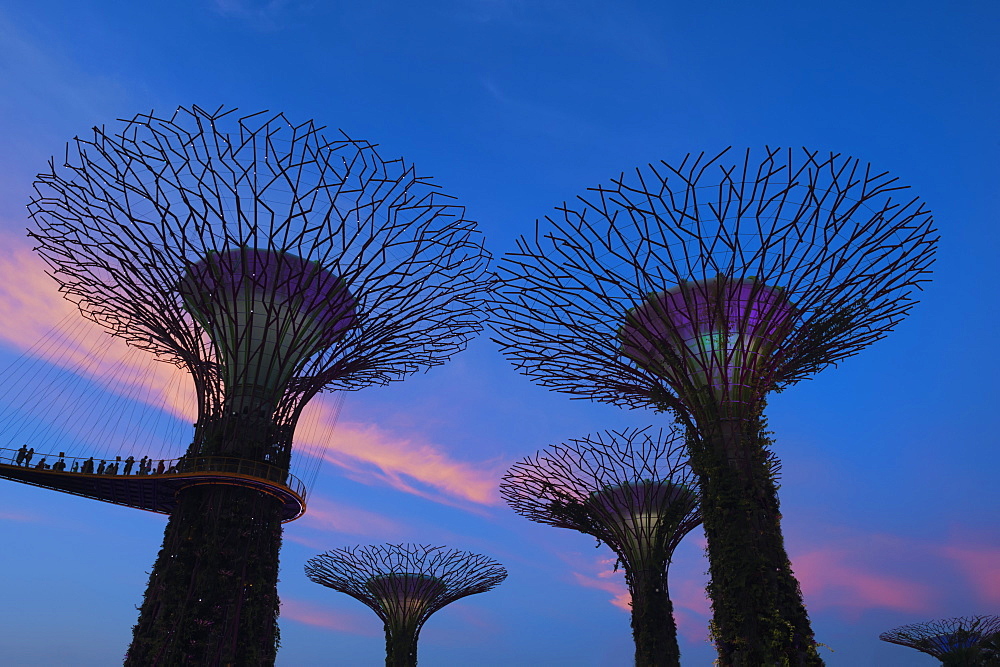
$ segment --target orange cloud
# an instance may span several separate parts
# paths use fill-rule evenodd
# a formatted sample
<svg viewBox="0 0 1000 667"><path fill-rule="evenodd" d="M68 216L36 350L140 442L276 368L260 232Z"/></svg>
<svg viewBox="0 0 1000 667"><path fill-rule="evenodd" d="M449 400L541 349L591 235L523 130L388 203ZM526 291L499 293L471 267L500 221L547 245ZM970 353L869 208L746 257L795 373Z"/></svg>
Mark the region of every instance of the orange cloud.
<svg viewBox="0 0 1000 667"><path fill-rule="evenodd" d="M993 604L1000 604L1000 548L990 547L947 546L942 548L943 555L955 561L959 567L973 584L979 596L987 602Z"/></svg>
<svg viewBox="0 0 1000 667"><path fill-rule="evenodd" d="M61 295L55 282L45 272L47 268L43 261L34 254L23 239L0 233L0 275L17 277L0 286L0 320L17 324L0 329L0 340L31 355L92 380L116 394L134 396L139 400L187 421L194 421L196 408L191 383L184 371L170 364L157 361L147 352L130 347L122 340L109 335L103 327L82 317L76 306ZM168 387L181 387L187 390L176 393L164 391Z"/></svg>
<svg viewBox="0 0 1000 667"><path fill-rule="evenodd" d="M364 616L335 611L306 602L282 597L280 605L280 612L281 618L290 620L304 624L344 633L366 636L377 636L382 634L381 623L374 614Z"/></svg>
<svg viewBox="0 0 1000 667"><path fill-rule="evenodd" d="M308 434L297 443L304 446L307 454L317 456L352 473L352 477L360 481L375 479L403 491L438 501L448 502L437 494L429 493L419 486L429 486L450 496L480 504L492 505L499 503L498 483L502 470L497 466L482 466L452 459L437 447L413 437L400 437L371 424L336 422L336 411L328 398L320 397L307 405L303 418L315 419L320 427L314 431L322 436L310 440Z"/></svg>
<svg viewBox="0 0 1000 667"><path fill-rule="evenodd" d="M614 570L615 558L598 558L594 564L596 570L595 577L576 572L572 573L576 582L582 586L605 591L614 595L609 601L613 606L631 614L631 597L624 579L624 571L620 568L616 571Z"/></svg>
<svg viewBox="0 0 1000 667"><path fill-rule="evenodd" d="M18 324L0 329L0 340L48 362L92 379L113 393L135 397L148 404L192 423L196 417L196 405L190 380L182 369L156 360L150 353L127 346L122 340L108 335L102 327L81 317L76 307L59 293L55 282L45 274L46 265L33 253L25 239L0 233L0 274L18 279L0 284L0 320ZM353 478L364 483L384 483L402 491L447 504L456 504L454 499L479 505L499 504L497 486L502 469L495 465L486 466L453 460L437 446L414 437L400 437L369 424L337 423L337 412L328 398L318 397L308 405L302 420L313 419L320 426L296 441L298 452L324 459L347 471ZM48 344L36 346L43 339ZM181 391L167 391L180 386Z"/></svg>
<svg viewBox="0 0 1000 667"><path fill-rule="evenodd" d="M793 558L793 568L811 608L838 607L856 614L867 609L880 608L912 612L924 612L932 609L931 600L933 593L929 587L897 577L869 572L854 564L852 556L847 550L837 549L808 551Z"/></svg>

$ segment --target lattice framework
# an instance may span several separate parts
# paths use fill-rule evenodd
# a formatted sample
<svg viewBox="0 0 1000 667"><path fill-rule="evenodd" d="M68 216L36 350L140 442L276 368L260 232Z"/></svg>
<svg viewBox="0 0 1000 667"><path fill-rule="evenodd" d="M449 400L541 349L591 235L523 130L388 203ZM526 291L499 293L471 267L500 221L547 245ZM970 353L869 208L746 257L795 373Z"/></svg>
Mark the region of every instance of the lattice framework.
<svg viewBox="0 0 1000 667"><path fill-rule="evenodd" d="M940 659L954 653L977 652L975 657L984 659L991 659L1000 661L1000 616L990 615L958 617L901 626L881 634L878 638L883 641L913 648Z"/></svg>

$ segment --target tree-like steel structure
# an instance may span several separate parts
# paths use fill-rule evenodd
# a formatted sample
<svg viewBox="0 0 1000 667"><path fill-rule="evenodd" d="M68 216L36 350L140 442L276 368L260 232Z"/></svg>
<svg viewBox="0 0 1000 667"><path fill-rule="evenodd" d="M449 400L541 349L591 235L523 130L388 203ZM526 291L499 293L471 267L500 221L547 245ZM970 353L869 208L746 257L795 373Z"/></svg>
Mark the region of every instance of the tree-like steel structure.
<svg viewBox="0 0 1000 667"><path fill-rule="evenodd" d="M981 616L960 617L902 626L881 634L879 638L884 641L913 648L937 658L945 665L951 667L1000 666L1000 616L979 615Z"/></svg>
<svg viewBox="0 0 1000 667"><path fill-rule="evenodd" d="M653 431L649 428L610 431L552 446L511 466L500 484L501 494L516 513L537 522L587 533L610 546L624 569L632 606L631 623L635 645L635 664L641 667L669 667L681 664L668 585L668 568L674 550L683 537L701 522L695 476L687 464L683 434L678 431Z"/></svg>
<svg viewBox="0 0 1000 667"><path fill-rule="evenodd" d="M710 565L713 630L722 665L820 664L810 624L783 545L776 488L767 471L768 443L762 413L767 392L792 384L854 354L889 333L910 310L931 266L937 241L929 213L917 199L896 199L903 185L857 160L830 153L769 149L758 159L749 151L729 163L724 152L714 157L689 156L676 165L661 163L623 175L538 225L534 238L522 238L500 267L505 282L495 309L495 333L509 359L537 383L563 392L629 407L649 406L672 413L689 428L691 464L699 475Z"/></svg>
<svg viewBox="0 0 1000 667"><path fill-rule="evenodd" d="M445 606L463 597L491 590L503 582L507 575L505 568L487 556L436 546L409 544L385 544L335 549L310 559L305 566L306 575L316 583L352 596L372 609L384 623L387 667L414 667L417 663L417 646L420 630L431 615Z"/></svg>
<svg viewBox="0 0 1000 667"><path fill-rule="evenodd" d="M198 418L187 457L241 459L289 469L295 424L306 402L323 389L351 390L388 382L445 361L479 330L488 260L473 222L464 219L464 212L403 160L383 160L371 144L339 136L328 140L312 122L294 125L282 115L265 112L238 118L234 109L181 108L168 119L141 113L112 132L101 127L68 145L66 158L39 176L30 210L36 228L30 231L61 289L86 316L127 341L191 372L198 397ZM281 527L280 502L254 479L242 486L228 478L225 484L205 483L180 490L152 573L125 664L267 664L273 662L277 644L277 580Z"/></svg>

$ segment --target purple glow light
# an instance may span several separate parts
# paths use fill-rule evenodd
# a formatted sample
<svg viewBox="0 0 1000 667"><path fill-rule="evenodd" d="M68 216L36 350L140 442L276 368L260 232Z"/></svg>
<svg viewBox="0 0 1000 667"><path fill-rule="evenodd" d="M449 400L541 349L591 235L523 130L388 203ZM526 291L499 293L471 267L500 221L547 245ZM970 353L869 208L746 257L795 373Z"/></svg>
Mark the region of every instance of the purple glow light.
<svg viewBox="0 0 1000 667"><path fill-rule="evenodd" d="M618 334L622 353L642 367L668 379L675 388L689 381L696 387L709 386L726 396L734 386L750 387L760 384L761 375L768 375L767 361L772 351L790 332L796 312L780 287L770 287L753 279L731 280L719 276L708 280L688 281L662 292L652 293L639 305L627 311L625 321Z"/></svg>
<svg viewBox="0 0 1000 667"><path fill-rule="evenodd" d="M355 300L341 279L327 271L319 264L285 252L244 247L210 254L188 267L178 286L186 308L205 328L217 348L227 387L237 394L262 388L270 392L279 391L309 357L339 340L357 320Z"/></svg>

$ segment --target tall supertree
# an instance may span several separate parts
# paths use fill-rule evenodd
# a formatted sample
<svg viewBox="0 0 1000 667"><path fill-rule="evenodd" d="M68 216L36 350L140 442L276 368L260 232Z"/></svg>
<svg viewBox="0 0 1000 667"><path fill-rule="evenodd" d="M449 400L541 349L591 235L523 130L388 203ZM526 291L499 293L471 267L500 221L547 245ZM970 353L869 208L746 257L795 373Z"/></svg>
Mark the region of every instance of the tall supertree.
<svg viewBox="0 0 1000 667"><path fill-rule="evenodd" d="M385 544L335 549L310 559L305 566L306 575L316 583L352 596L372 609L384 623L387 667L414 667L417 663L417 646L420 630L431 615L445 606L463 597L491 590L503 582L507 575L505 568L495 561L485 556L438 546L407 544Z"/></svg>
<svg viewBox="0 0 1000 667"><path fill-rule="evenodd" d="M950 667L975 667L1000 666L1000 616L982 616L960 617L902 626L881 634L879 638L884 641L916 649L939 659L943 665Z"/></svg>
<svg viewBox="0 0 1000 667"><path fill-rule="evenodd" d="M513 465L504 476L499 490L509 505L519 514L531 520L592 535L612 548L624 570L632 605L631 623L635 645L635 665L642 667L667 667L680 665L680 655L668 586L668 568L674 550L683 537L701 522L694 474L687 464L682 433L673 431L653 431L649 428L606 432L552 446Z"/></svg>
<svg viewBox="0 0 1000 667"><path fill-rule="evenodd" d="M283 115L264 112L239 118L234 109L210 110L180 107L169 119L142 113L111 130L101 127L67 145L66 157L39 176L30 210L35 226L30 232L65 296L78 304L83 315L125 340L189 371L198 397L198 416L186 460L253 462L288 471L296 422L308 400L322 390L351 390L387 382L444 362L480 329L487 260L473 221L403 160L383 160L371 144L341 136L326 138L312 122L294 125ZM277 583L282 507L266 480L249 475L202 480L178 491L126 659L126 665L217 664L263 665L273 662L277 644Z"/></svg>
<svg viewBox="0 0 1000 667"><path fill-rule="evenodd" d="M766 395L843 360L888 334L915 304L914 292L926 281L937 243L930 215L917 199L897 198L904 186L856 159L810 151L767 149L762 156L688 156L678 164L651 164L594 189L573 206L563 205L505 258L500 270L505 282L495 309L495 333L509 359L538 384L575 395L629 407L650 407L671 413L687 427L692 465L699 477L710 568L714 634L722 665L820 664L811 627L783 544L776 486L768 473L768 439L763 414Z"/></svg>

